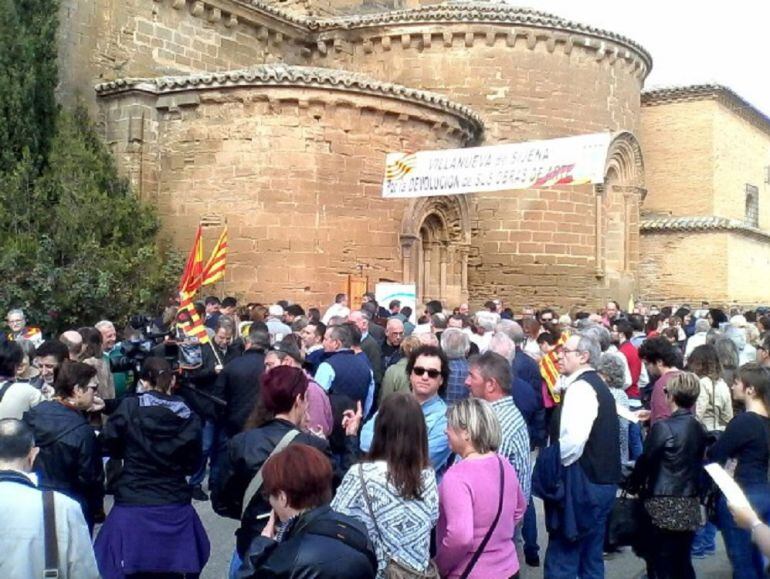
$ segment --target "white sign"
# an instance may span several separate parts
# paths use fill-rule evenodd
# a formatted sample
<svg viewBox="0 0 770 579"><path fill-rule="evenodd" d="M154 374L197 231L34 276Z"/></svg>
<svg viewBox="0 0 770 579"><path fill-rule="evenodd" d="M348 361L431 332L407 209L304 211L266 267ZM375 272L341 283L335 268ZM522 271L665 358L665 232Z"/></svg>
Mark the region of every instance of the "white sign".
<svg viewBox="0 0 770 579"><path fill-rule="evenodd" d="M603 182L607 155L611 139L610 132L548 140L461 149L427 151L412 153L391 153L387 155L382 194L384 198L407 198L520 189L545 188L560 185L573 185Z"/></svg>
<svg viewBox="0 0 770 579"><path fill-rule="evenodd" d="M412 309L411 322L415 324L416 316L416 284L407 284L384 282L375 284L375 298L380 306L389 309L389 303L393 300L399 300L402 308L408 306Z"/></svg>

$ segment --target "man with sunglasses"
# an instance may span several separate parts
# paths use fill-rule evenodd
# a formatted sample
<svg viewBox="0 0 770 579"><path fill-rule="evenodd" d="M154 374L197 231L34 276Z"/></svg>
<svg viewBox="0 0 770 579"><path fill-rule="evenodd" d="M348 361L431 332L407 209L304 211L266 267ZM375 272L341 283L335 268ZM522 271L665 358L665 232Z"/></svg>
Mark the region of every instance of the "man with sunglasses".
<svg viewBox="0 0 770 579"><path fill-rule="evenodd" d="M446 384L449 372L449 364L446 356L442 350L435 346L425 345L418 348L411 353L406 369L409 376L412 392L421 406L427 426L429 455L437 477L443 475L450 452L446 431L447 425L446 412L447 406L438 394L440 389ZM377 413L363 427L360 436L360 448L367 453L372 442Z"/></svg>
<svg viewBox="0 0 770 579"><path fill-rule="evenodd" d="M559 370L566 377L561 412L557 420L561 463L565 469L577 467L572 478L567 477L566 484L575 485L574 481L579 475L581 492L591 497L590 523L577 540L566 537L557 531L551 533L545 559L545 577L563 579L578 577L585 578L604 578L603 546L606 521L612 509L621 475L619 441L619 427L615 402L607 386L593 367L602 355L598 341L589 335L573 334L559 351ZM574 507L576 499L572 497Z"/></svg>

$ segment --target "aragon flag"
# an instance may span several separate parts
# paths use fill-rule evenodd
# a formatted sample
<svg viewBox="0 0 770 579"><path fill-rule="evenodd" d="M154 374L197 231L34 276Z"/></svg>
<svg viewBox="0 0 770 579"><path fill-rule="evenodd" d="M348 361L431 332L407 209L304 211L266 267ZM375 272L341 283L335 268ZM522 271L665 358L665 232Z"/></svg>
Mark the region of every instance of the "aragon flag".
<svg viewBox="0 0 770 579"><path fill-rule="evenodd" d="M227 226L225 226L203 270L201 277L201 286L210 285L224 278L226 264L228 241L228 235Z"/></svg>
<svg viewBox="0 0 770 579"><path fill-rule="evenodd" d="M200 287L202 278L203 267L202 228L199 224L194 240L193 246L189 254L178 288L180 293L187 294L191 299ZM185 298L180 296L182 300Z"/></svg>

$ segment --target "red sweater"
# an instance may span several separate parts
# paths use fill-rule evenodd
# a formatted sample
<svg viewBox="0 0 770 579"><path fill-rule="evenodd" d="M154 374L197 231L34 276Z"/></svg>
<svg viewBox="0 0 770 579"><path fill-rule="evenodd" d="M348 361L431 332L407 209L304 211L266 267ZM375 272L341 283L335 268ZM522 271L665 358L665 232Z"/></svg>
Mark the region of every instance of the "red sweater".
<svg viewBox="0 0 770 579"><path fill-rule="evenodd" d="M637 399L641 398L638 385L638 381L641 373L641 360L636 349L631 342L627 340L619 346L618 350L626 358L629 368L632 380L632 385L625 391L630 398Z"/></svg>

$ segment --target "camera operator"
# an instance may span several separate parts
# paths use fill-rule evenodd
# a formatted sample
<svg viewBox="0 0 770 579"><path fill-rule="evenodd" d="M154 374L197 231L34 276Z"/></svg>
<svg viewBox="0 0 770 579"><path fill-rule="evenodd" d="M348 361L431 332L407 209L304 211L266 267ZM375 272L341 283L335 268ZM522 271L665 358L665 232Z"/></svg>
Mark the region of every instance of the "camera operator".
<svg viewBox="0 0 770 579"><path fill-rule="evenodd" d="M227 316L219 316L213 340L202 346L202 364L200 368L185 372L183 381L190 384L195 388L182 388L180 393L189 405L200 417L204 423L203 432L203 457L201 467L190 479L190 484L193 488L193 498L197 500L209 500L202 488L202 483L205 477L207 460L210 460L212 470L216 471L217 451L220 446L220 417L224 410L215 400L204 395L208 394L221 398L223 393L219 391L222 382L217 379L226 364L242 354L241 346L234 343L235 327L233 319Z"/></svg>

